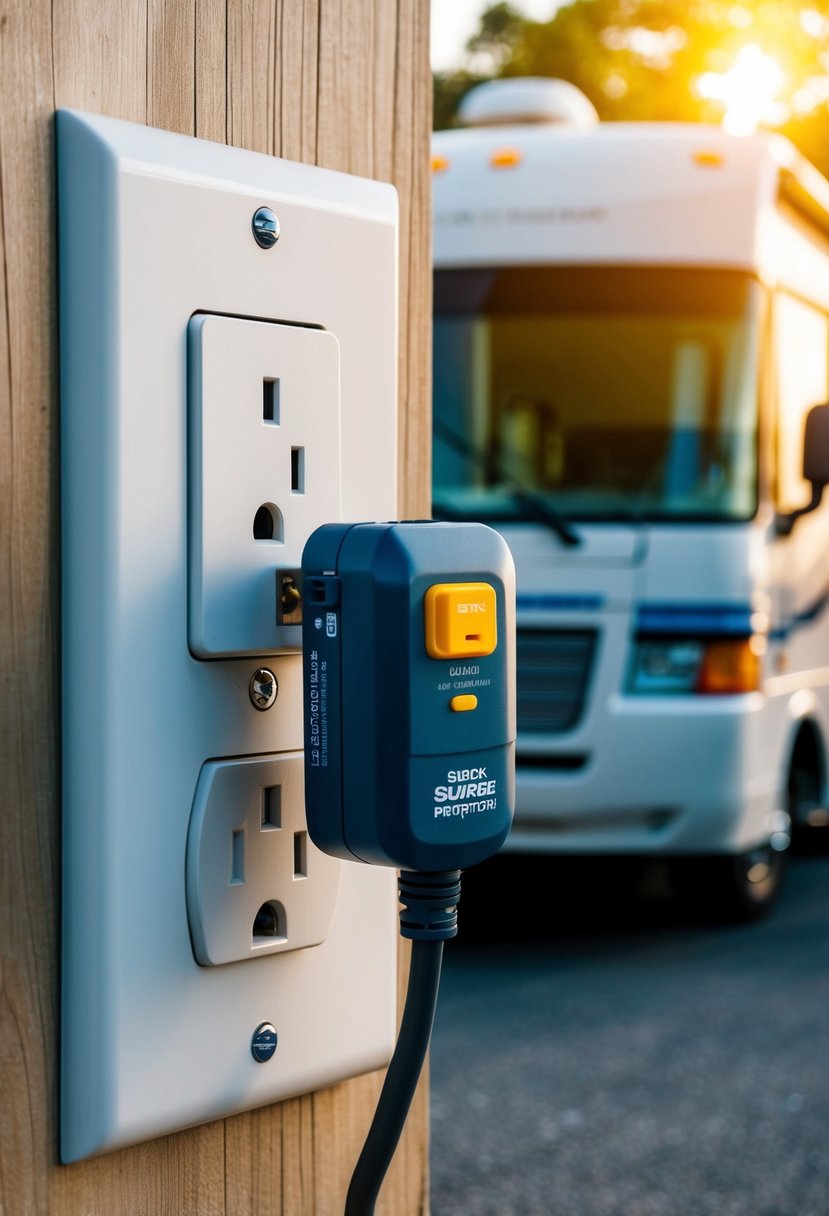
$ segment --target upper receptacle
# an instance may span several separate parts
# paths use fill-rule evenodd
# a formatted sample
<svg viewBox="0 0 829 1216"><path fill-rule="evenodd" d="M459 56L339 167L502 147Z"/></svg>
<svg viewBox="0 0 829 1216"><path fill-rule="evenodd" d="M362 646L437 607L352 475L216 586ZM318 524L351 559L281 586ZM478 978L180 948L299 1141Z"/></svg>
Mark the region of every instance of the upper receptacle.
<svg viewBox="0 0 829 1216"><path fill-rule="evenodd" d="M314 328L196 313L188 325L189 462L189 637L191 650L199 656L214 658L300 649L300 626L278 623L275 571L299 566L305 540L318 525L341 519L339 343L333 334Z"/></svg>

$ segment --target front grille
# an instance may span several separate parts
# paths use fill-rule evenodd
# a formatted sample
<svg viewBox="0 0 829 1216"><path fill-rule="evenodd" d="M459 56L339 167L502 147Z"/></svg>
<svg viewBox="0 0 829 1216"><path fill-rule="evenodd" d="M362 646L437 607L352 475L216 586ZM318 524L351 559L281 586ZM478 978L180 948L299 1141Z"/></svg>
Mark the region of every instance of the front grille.
<svg viewBox="0 0 829 1216"><path fill-rule="evenodd" d="M517 633L517 716L519 733L562 733L573 729L578 723L584 711L595 652L597 635L595 630L546 631L522 629Z"/></svg>

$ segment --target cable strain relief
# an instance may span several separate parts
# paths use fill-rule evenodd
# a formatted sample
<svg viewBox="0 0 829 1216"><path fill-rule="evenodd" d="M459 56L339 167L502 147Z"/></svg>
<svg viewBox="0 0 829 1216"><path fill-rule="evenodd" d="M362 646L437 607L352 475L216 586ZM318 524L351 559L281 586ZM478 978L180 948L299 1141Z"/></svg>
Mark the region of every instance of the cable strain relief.
<svg viewBox="0 0 829 1216"><path fill-rule="evenodd" d="M400 932L402 937L412 940L429 941L441 941L450 939L457 934L457 910L461 887L461 870L456 870L434 872L401 871L398 880L400 907Z"/></svg>

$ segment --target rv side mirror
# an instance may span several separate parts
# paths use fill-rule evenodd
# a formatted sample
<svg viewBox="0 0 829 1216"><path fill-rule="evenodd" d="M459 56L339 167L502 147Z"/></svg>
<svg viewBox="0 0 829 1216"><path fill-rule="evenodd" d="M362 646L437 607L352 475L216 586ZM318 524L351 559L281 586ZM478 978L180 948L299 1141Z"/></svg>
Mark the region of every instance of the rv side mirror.
<svg viewBox="0 0 829 1216"><path fill-rule="evenodd" d="M811 483L812 495L809 504L792 512L778 515L775 521L776 532L780 535L789 535L795 523L800 517L813 511L820 505L824 489L829 483L829 403L814 405L807 415L804 431L803 456L803 478Z"/></svg>
<svg viewBox="0 0 829 1216"><path fill-rule="evenodd" d="M813 486L822 488L829 484L829 404L820 404L811 408L807 416L804 434L803 475Z"/></svg>

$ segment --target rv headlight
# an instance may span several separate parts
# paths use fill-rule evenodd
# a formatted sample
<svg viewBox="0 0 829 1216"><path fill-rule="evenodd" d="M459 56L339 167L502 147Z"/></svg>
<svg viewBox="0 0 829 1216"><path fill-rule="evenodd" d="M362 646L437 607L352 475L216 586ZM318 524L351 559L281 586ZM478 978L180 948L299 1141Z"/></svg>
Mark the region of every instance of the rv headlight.
<svg viewBox="0 0 829 1216"><path fill-rule="evenodd" d="M765 640L757 636L746 639L713 640L691 639L639 639L635 645L628 691L633 694L652 695L692 694L709 695L737 694L757 691L761 684L761 659Z"/></svg>
<svg viewBox="0 0 829 1216"><path fill-rule="evenodd" d="M691 693L695 691L704 650L703 642L688 640L640 640L635 645L629 692L640 694L654 694Z"/></svg>

